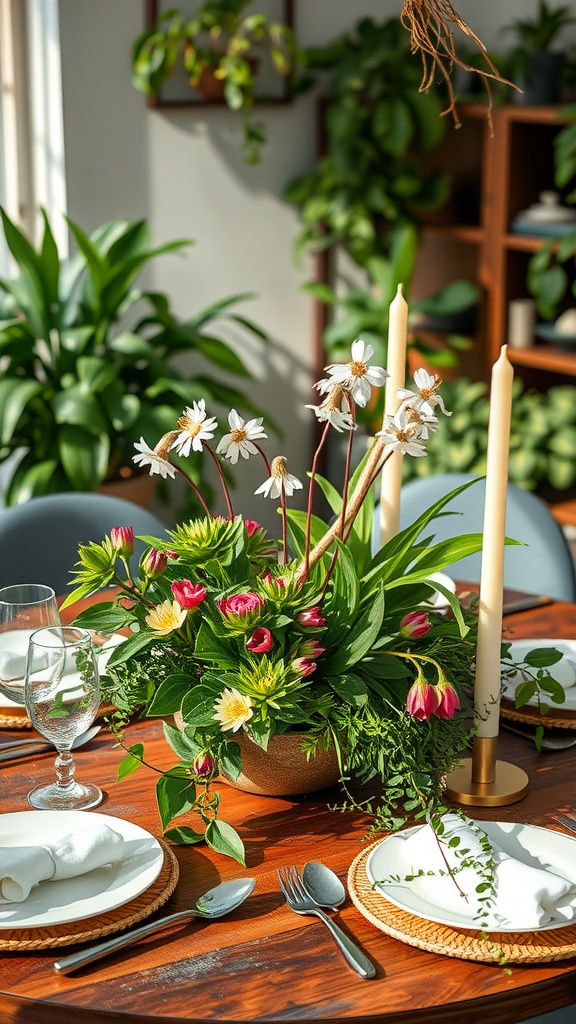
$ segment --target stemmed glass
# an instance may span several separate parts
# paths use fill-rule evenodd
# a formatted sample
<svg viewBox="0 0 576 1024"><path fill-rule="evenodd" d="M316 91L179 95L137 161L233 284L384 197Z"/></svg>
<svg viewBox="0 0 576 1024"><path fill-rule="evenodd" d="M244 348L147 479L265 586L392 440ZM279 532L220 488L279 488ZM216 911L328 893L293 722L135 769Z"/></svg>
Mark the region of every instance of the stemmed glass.
<svg viewBox="0 0 576 1024"><path fill-rule="evenodd" d="M60 618L55 593L51 587L41 584L22 584L0 588L0 692L18 704L23 705L25 701L24 692L24 678L29 641L33 632L44 626L60 626Z"/></svg>
<svg viewBox="0 0 576 1024"><path fill-rule="evenodd" d="M87 729L96 716L99 706L99 677L95 650L90 632L76 627L52 627L39 629L30 636L25 676L25 699L27 711L34 727L56 747L58 754L55 763L57 782L36 787L28 795L28 802L37 809L87 809L100 803L103 795L97 786L80 784L74 779L75 765L71 750L74 739Z"/></svg>

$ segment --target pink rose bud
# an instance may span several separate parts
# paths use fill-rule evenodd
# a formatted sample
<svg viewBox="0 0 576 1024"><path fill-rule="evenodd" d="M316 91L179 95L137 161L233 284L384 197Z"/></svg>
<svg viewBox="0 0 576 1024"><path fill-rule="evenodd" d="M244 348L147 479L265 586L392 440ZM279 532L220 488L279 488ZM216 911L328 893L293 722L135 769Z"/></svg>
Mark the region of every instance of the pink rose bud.
<svg viewBox="0 0 576 1024"><path fill-rule="evenodd" d="M306 640L299 646L298 655L301 657L313 659L317 658L327 650L321 646L318 641L311 639L310 640Z"/></svg>
<svg viewBox="0 0 576 1024"><path fill-rule="evenodd" d="M192 771L195 777L202 780L209 780L215 772L215 763L211 755L207 753L202 753L204 754L197 755L193 762Z"/></svg>
<svg viewBox="0 0 576 1024"><path fill-rule="evenodd" d="M315 662L309 658L303 657L298 657L291 662L291 669L303 677L306 677L312 674L316 671L317 666Z"/></svg>
<svg viewBox="0 0 576 1024"><path fill-rule="evenodd" d="M141 570L148 579L153 579L162 575L166 569L167 563L167 557L166 553L154 548L150 548L143 556L140 565Z"/></svg>
<svg viewBox="0 0 576 1024"><path fill-rule="evenodd" d="M318 606L314 606L302 612L297 616L297 620L302 626L319 627L326 625L326 619L321 613L321 608L319 604Z"/></svg>
<svg viewBox="0 0 576 1024"><path fill-rule="evenodd" d="M460 702L458 694L453 686L448 681L444 680L439 682L435 689L438 691L438 706L435 712L436 716L442 718L452 718L456 710L460 709Z"/></svg>
<svg viewBox="0 0 576 1024"><path fill-rule="evenodd" d="M180 606L184 609L190 609L195 607L205 599L207 592L206 588L200 584L194 584L189 580L174 581L171 585L172 594Z"/></svg>
<svg viewBox="0 0 576 1024"><path fill-rule="evenodd" d="M169 559L176 560L179 558L179 554L177 551L171 550L167 550L166 554Z"/></svg>
<svg viewBox="0 0 576 1024"><path fill-rule="evenodd" d="M257 627L246 641L246 648L254 653L267 653L273 648L274 644L273 638L271 632L267 628L261 627Z"/></svg>
<svg viewBox="0 0 576 1024"><path fill-rule="evenodd" d="M418 679L411 687L408 693L406 703L407 711L415 718L419 720L425 720L431 717L435 713L438 706L439 699L436 687L429 683Z"/></svg>
<svg viewBox="0 0 576 1024"><path fill-rule="evenodd" d="M244 524L249 538L259 529L261 529L261 524L255 521L251 520L244 520Z"/></svg>
<svg viewBox="0 0 576 1024"><path fill-rule="evenodd" d="M217 606L222 614L228 618L242 618L259 610L264 603L264 599L254 592L237 594L221 599L216 602Z"/></svg>
<svg viewBox="0 0 576 1024"><path fill-rule="evenodd" d="M429 619L426 611L417 611L415 610L405 615L400 622L400 629L401 635L405 638L418 638L427 634L432 627L432 624Z"/></svg>
<svg viewBox="0 0 576 1024"><path fill-rule="evenodd" d="M110 534L110 539L117 555L123 558L128 558L134 553L134 533L132 527L116 527L111 529Z"/></svg>

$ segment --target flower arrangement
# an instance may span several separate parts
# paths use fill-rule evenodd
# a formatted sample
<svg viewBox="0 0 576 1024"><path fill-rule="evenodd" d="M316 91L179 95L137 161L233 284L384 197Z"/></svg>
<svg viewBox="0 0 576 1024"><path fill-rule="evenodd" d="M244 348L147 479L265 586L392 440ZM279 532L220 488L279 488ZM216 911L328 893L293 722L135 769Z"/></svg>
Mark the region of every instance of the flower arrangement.
<svg viewBox="0 0 576 1024"><path fill-rule="evenodd" d="M323 429L310 469L306 511L288 508L288 499L304 486L279 455L270 464L261 444L267 438L260 418L245 422L234 409L228 414L229 429L215 442L218 425L201 400L186 408L177 425L151 449L142 437L133 461L164 477L184 476L196 492L206 516L178 524L164 539L143 537L150 546L134 572L130 565L134 539L131 527L117 527L101 542L81 546L75 584L67 605L105 586L118 588L112 601L85 609L75 621L104 634L128 628L132 634L115 649L108 663L105 696L117 709L115 728L121 739L123 722L137 709L164 718L164 732L179 761L171 771L160 773L155 792L166 837L181 843L205 842L243 862L243 842L219 815L220 796L213 784L219 775L233 782L241 771L240 734L265 750L274 736L297 732L309 757L332 747L336 752L345 807L361 807L372 816L374 828L397 828L411 812L423 816L441 802L441 777L456 765L473 729L471 685L476 633L476 615L430 576L480 547L479 535L463 535L436 544L421 533L461 487L444 498L373 554L374 485L385 462L397 451L415 457L425 457L427 439L438 427L438 413L448 413L439 394L439 379L420 369L415 376L416 390L399 389L399 411L385 422L353 475L350 471L357 407L364 407L388 376L383 368L370 365L372 347L357 339L352 345L350 362L328 366L326 378L315 384L321 402L310 407ZM258 523L235 513L222 468L222 459L234 467L250 457L263 459L266 478L255 494L280 501L282 540L276 543ZM213 516L185 467L190 451L205 452L217 464L229 516ZM349 434L346 469L341 492L318 474L319 455L331 429ZM380 780L379 799L354 797L351 780ZM134 745L119 768L121 778L147 760L141 745ZM317 487L333 509L334 520L328 524L312 511ZM449 604L448 615L433 611L426 603L439 588ZM190 812L197 814L200 830L173 821ZM176 712L181 716L181 729L169 720Z"/></svg>

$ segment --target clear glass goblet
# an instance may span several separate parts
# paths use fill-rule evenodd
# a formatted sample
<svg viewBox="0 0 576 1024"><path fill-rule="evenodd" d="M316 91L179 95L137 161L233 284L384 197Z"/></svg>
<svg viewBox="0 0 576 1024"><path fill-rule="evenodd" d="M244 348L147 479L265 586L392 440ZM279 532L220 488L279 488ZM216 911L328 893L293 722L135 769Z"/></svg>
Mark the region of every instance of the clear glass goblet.
<svg viewBox="0 0 576 1024"><path fill-rule="evenodd" d="M74 739L87 729L96 717L100 699L98 670L95 650L90 632L81 628L56 626L40 629L30 636L25 677L25 699L27 711L34 727L56 747L58 754L55 763L57 782L39 786L28 793L28 802L37 809L86 809L99 805L103 795L97 786L80 784L74 779L75 765L71 750Z"/></svg>
<svg viewBox="0 0 576 1024"><path fill-rule="evenodd" d="M45 626L59 626L61 622L55 592L51 587L41 584L22 584L0 588L0 693L21 706L25 704L24 685L26 661L30 637L34 631Z"/></svg>

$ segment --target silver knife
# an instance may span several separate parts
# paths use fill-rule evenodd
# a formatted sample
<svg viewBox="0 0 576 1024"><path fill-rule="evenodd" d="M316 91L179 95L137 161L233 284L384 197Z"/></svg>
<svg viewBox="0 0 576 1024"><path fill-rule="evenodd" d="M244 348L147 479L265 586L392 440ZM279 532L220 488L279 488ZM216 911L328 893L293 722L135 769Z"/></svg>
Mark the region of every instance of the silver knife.
<svg viewBox="0 0 576 1024"><path fill-rule="evenodd" d="M568 829L576 834L576 818L567 815L562 813L556 813L554 816L557 821L558 821Z"/></svg>
<svg viewBox="0 0 576 1024"><path fill-rule="evenodd" d="M38 744L31 745L24 745L16 747L12 747L4 751L0 750L0 762L9 761L25 756L42 753L55 750L54 746L48 743L44 744Z"/></svg>

